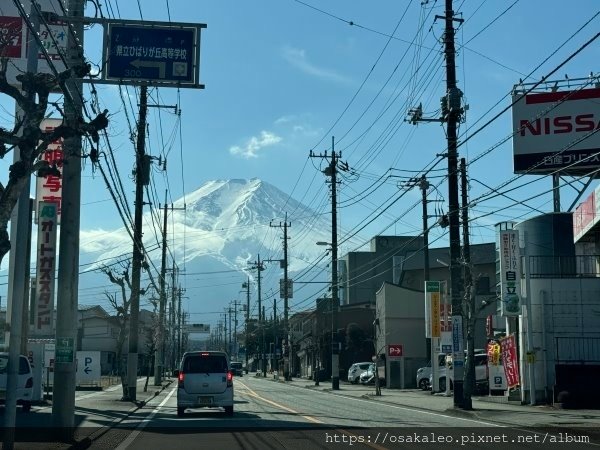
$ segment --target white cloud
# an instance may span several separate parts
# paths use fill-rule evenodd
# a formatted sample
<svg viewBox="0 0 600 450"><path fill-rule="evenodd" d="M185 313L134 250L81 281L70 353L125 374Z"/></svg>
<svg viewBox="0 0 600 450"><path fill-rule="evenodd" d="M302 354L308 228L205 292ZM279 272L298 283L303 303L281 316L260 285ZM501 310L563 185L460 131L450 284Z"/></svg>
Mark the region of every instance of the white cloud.
<svg viewBox="0 0 600 450"><path fill-rule="evenodd" d="M254 136L249 139L244 146L232 146L229 150L232 155L241 157L246 159L257 158L261 149L274 145L282 141L282 138L268 131L261 131L260 136Z"/></svg>
<svg viewBox="0 0 600 450"><path fill-rule="evenodd" d="M351 80L331 70L325 69L318 67L309 61L304 50L286 46L283 49L283 57L291 64L307 74L331 81L348 84Z"/></svg>

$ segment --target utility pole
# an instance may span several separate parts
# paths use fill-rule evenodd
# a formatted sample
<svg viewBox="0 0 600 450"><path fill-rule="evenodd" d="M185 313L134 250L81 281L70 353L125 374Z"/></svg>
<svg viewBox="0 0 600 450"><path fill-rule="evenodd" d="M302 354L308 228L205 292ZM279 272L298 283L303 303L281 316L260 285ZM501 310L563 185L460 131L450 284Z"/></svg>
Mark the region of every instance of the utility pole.
<svg viewBox="0 0 600 450"><path fill-rule="evenodd" d="M181 310L182 298L182 290L180 286L177 291L178 293L178 311L177 318L178 322L177 331L177 365L182 358L183 354L182 349L182 314Z"/></svg>
<svg viewBox="0 0 600 450"><path fill-rule="evenodd" d="M231 319L232 313L232 309L230 306L228 309L229 330L229 335L228 353L230 357L233 352L232 345L232 323Z"/></svg>
<svg viewBox="0 0 600 450"><path fill-rule="evenodd" d="M260 357L262 362L262 366L263 376L266 377L265 352L265 341L264 318L264 309L262 308L261 285L261 273L264 269L263 264L260 259L260 255L258 255L257 262L253 262L251 269L256 269L257 271L258 302L258 311L259 315L258 320L258 325L262 332L262 336L260 352Z"/></svg>
<svg viewBox="0 0 600 450"><path fill-rule="evenodd" d="M444 50L446 61L446 83L447 91L442 103L446 124L448 172L449 231L450 239L450 279L452 310L453 342L458 343L453 347L454 393L454 407L464 408L463 387L464 368L463 315L461 288L464 287L461 278L460 251L461 251L460 236L458 181L458 174L457 127L463 112L461 104L462 93L457 87L455 60L455 40L454 21L462 22L463 20L454 17L453 0L445 0L445 15L435 17L444 19L445 23L444 40Z"/></svg>
<svg viewBox="0 0 600 450"><path fill-rule="evenodd" d="M279 225L274 225L271 221L270 226L273 227L283 228L284 233L283 242L284 258L280 262L284 269L283 288L282 292L280 292L280 296L283 296L284 302L284 309L283 332L285 342L283 345L289 349L291 348L290 344L289 325L289 298L291 298L290 286L291 282L288 277L288 234L287 230L291 226L291 222L287 222L287 212L283 224L280 221ZM283 352L284 356L284 376L285 380L290 380L290 360L289 353L284 350Z"/></svg>
<svg viewBox="0 0 600 450"><path fill-rule="evenodd" d="M128 394L128 400L136 401L138 356L140 287L142 263L144 258L142 236L143 192L143 186L149 184L149 163L145 154L145 141L147 106L147 85L142 85L140 89L140 105L137 131L136 162L135 178L136 178L133 251L132 260L131 301L129 343L129 350L127 364ZM155 367L160 362L155 360Z"/></svg>
<svg viewBox="0 0 600 450"><path fill-rule="evenodd" d="M239 304L237 300L235 300L234 303L234 326L233 337L234 341L233 346L233 351L231 351L235 354L236 358L235 357L236 361L237 361L239 357L238 353L238 342L237 335L238 321L237 316L238 304Z"/></svg>
<svg viewBox="0 0 600 450"><path fill-rule="evenodd" d="M241 285L246 288L247 297L246 306L245 329L245 360L247 374L248 372L249 345L249 328L250 306L250 281L249 276L246 282Z"/></svg>
<svg viewBox="0 0 600 450"><path fill-rule="evenodd" d="M341 163L338 169L338 157L341 158L341 152L338 156L335 151L334 142L334 138L332 135L332 146L331 161L328 167L323 172L331 178L332 208L331 206L332 223L331 250L332 254L332 322L331 330L332 380L332 390L339 390L339 344L337 341L338 311L339 307L338 292L337 253L337 201L336 197L337 183L337 169L347 171L348 167L347 163ZM314 155L311 150L309 157L327 158L327 152L323 155Z"/></svg>
<svg viewBox="0 0 600 450"><path fill-rule="evenodd" d="M30 203L30 176L27 181L12 212L10 221L11 225L10 236L11 247L9 257L8 297L4 331L4 341L8 346L8 360L6 378L6 387L5 410L3 427L6 431L3 442L3 448L10 449L14 448L19 362L24 328L29 322L24 312L29 284L28 280L29 268L29 253L26 245L30 239L31 230ZM32 73L37 73L38 57L38 47L36 39L31 39L27 55L27 72ZM40 25L40 19L35 6L31 3L30 18L34 30L38 34ZM15 122L25 118L25 111L17 104L15 118ZM17 163L22 159L20 147L16 146L13 151L13 162Z"/></svg>
<svg viewBox="0 0 600 450"><path fill-rule="evenodd" d="M171 299L170 316L169 314L170 322L171 335L170 356L170 365L171 371L175 369L177 361L177 349L176 345L177 341L176 313L176 289L175 285L176 273L176 269L175 260L173 260L171 282Z"/></svg>
<svg viewBox="0 0 600 450"><path fill-rule="evenodd" d="M57 290L56 354L55 358L52 415L54 427L62 431L71 438L74 426L75 392L76 376L75 345L77 334L79 251L81 192L81 136L76 136L64 140L63 151L69 162L63 165L63 187L61 205L61 223L59 263ZM67 52L66 65L71 68L83 64L83 21L75 20L70 22L71 32L67 33ZM74 103L65 102L65 122L70 126L81 119L83 89L81 80L69 79L66 84ZM68 5L68 17L84 18L84 0L69 0ZM64 349L59 361L59 345Z"/></svg>
<svg viewBox="0 0 600 450"><path fill-rule="evenodd" d="M477 312L475 302L475 296L471 268L469 227L468 208L468 190L466 166L465 158L460 158L461 187L461 202L462 204L461 213L463 236L463 246L462 251L464 284L465 288L466 315L467 321L466 333L467 339L467 359L464 389L464 409L468 410L472 409L472 395L476 381L475 379L474 350L474 326L476 319Z"/></svg>
<svg viewBox="0 0 600 450"><path fill-rule="evenodd" d="M165 189L165 202L163 210L162 250L161 261L160 288L159 313L158 336L155 352L155 362L154 385L157 386L161 385L163 372L165 355L164 356L165 338L165 324L166 292L166 277L167 233L167 199L168 191Z"/></svg>
<svg viewBox="0 0 600 450"><path fill-rule="evenodd" d="M265 317L265 306L263 306L262 309L262 347L263 351L262 356L262 365L263 377L266 378L267 371L266 368L266 360L265 329L266 324ZM260 298L260 293L259 296Z"/></svg>

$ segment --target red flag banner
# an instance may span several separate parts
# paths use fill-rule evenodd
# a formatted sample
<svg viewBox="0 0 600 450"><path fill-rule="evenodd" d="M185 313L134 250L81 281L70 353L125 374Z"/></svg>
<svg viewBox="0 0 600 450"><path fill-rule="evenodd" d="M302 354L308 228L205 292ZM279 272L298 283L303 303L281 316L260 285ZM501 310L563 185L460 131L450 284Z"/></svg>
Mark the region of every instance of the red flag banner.
<svg viewBox="0 0 600 450"><path fill-rule="evenodd" d="M501 339L500 343L501 345L502 360L508 387L513 388L519 385L519 370L517 358L515 335L513 334L505 338Z"/></svg>

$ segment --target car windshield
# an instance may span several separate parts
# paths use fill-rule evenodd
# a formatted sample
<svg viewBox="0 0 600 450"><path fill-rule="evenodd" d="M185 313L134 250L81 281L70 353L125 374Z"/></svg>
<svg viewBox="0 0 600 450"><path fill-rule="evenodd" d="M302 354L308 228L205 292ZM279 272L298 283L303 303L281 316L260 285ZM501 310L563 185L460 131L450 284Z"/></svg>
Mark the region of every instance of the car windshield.
<svg viewBox="0 0 600 450"><path fill-rule="evenodd" d="M227 362L225 356L215 355L188 355L184 361L183 370L184 373L227 373Z"/></svg>

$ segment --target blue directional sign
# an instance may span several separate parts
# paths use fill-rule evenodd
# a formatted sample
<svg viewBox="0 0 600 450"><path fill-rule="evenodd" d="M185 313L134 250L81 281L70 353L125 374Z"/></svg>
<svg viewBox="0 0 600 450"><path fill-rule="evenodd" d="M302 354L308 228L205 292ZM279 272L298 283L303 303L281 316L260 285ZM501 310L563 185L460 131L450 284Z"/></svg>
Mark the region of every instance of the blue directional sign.
<svg viewBox="0 0 600 450"><path fill-rule="evenodd" d="M125 82L146 82L159 85L186 85L190 87L204 87L198 84L200 28L206 26L190 24L176 26L161 22L158 26L154 21L152 25L142 25L115 23L109 23L105 44L105 63L104 80L119 80Z"/></svg>

